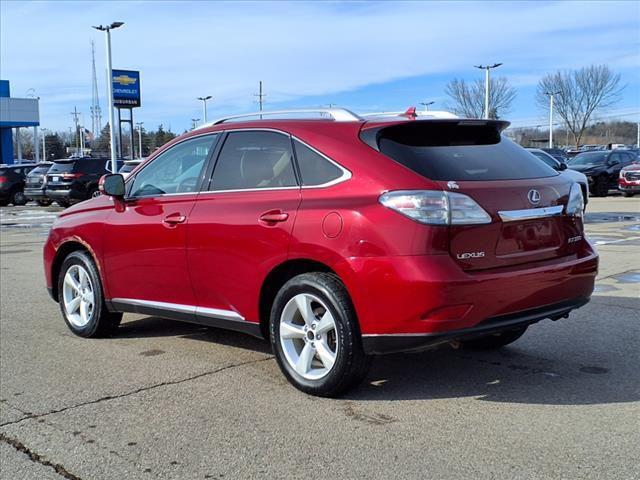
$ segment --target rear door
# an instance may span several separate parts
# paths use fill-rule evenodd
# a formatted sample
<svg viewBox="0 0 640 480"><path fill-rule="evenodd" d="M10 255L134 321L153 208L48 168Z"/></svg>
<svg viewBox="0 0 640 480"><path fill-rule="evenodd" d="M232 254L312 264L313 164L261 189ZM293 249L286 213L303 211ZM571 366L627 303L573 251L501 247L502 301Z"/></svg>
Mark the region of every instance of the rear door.
<svg viewBox="0 0 640 480"><path fill-rule="evenodd" d="M581 220L564 215L572 182L544 163L537 160L524 149L499 133L505 122L460 120L443 122L437 121L413 122L392 127L379 133L379 150L414 171L434 181L444 190L465 194L477 202L491 217L491 223L474 225L456 225L435 228L450 228L450 254L464 270L474 270L513 266L529 262L542 261L569 255L577 250L582 230Z"/></svg>
<svg viewBox="0 0 640 480"><path fill-rule="evenodd" d="M264 278L271 269L286 260L291 234L301 197L300 190L294 170L290 135L274 131L251 130L228 132L221 147L207 192L201 192L190 216L187 247L188 261L200 316L229 320L228 328L234 328L233 322L258 321L258 309L260 290Z"/></svg>

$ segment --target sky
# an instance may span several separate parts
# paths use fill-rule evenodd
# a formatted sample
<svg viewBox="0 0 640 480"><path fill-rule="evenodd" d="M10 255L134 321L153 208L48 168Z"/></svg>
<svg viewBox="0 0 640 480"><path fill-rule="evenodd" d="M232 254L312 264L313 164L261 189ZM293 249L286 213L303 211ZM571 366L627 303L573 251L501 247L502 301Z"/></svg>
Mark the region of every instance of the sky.
<svg viewBox="0 0 640 480"><path fill-rule="evenodd" d="M595 64L606 64L620 75L625 88L620 102L597 117L640 121L640 1L540 2L490 2L310 2L108 1L33 1L1 0L0 5L0 77L11 82L12 97L39 96L42 127L66 131L72 124L71 113L76 106L87 126L91 124L89 111L92 97L91 40L95 41L97 75L103 126L106 122L105 49L104 33L91 29L92 25L123 21L126 25L112 32L113 67L141 71L142 107L135 110L135 121L143 121L146 129L155 129L160 123L178 133L190 128L194 118L202 119L202 104L195 97L213 95L208 111L208 120L227 115L257 111L258 80L264 81L265 109L318 107L333 103L358 112L399 111L426 101L435 101L431 109L446 110L445 84L454 77L472 81L484 74L473 65L503 62L494 75L507 77L518 93L507 118L515 126L545 125L548 114L534 103L537 82L544 74Z"/></svg>

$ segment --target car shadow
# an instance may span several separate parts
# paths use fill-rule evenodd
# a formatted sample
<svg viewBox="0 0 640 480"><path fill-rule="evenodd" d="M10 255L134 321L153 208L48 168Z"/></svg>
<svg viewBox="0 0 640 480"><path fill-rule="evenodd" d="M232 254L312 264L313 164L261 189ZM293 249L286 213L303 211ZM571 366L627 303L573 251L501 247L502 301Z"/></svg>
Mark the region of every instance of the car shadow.
<svg viewBox="0 0 640 480"><path fill-rule="evenodd" d="M557 322L545 321L531 327L528 333L513 344L496 351L474 351L446 346L418 353L391 354L374 358L369 374L363 383L343 396L347 400L368 401L426 400L471 397L484 401L516 403L562 405L584 405L632 402L640 400L640 360L637 347L640 343L640 334L637 327L639 302L635 299L599 296L597 301L602 306L591 304L572 314L570 319ZM214 343L269 354L272 350L267 342L241 333L150 317L125 322L118 330L117 338L167 337L173 336ZM607 323L602 321L602 311L607 311L606 305L616 305L630 311L623 318L612 313ZM281 375L275 367L269 374Z"/></svg>
<svg viewBox="0 0 640 480"><path fill-rule="evenodd" d="M214 343L264 353L271 353L269 344L264 340L242 333L184 322L169 320L157 317L147 317L128 320L125 316L126 321L121 324L114 336L118 338L142 338L165 337L177 337Z"/></svg>

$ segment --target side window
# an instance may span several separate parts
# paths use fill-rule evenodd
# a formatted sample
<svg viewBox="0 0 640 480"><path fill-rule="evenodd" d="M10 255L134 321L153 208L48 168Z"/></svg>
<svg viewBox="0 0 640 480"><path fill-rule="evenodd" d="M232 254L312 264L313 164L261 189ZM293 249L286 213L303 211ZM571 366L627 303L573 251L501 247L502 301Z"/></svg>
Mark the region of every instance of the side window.
<svg viewBox="0 0 640 480"><path fill-rule="evenodd" d="M303 185L308 186L322 185L328 183L341 177L343 173L342 170L321 155L297 140L294 140L294 145L296 156L302 179Z"/></svg>
<svg viewBox="0 0 640 480"><path fill-rule="evenodd" d="M620 154L616 153L612 153L610 157L609 156L609 161L611 165L615 165L620 163L621 159L620 156L621 158Z"/></svg>
<svg viewBox="0 0 640 480"><path fill-rule="evenodd" d="M147 166L136 175L130 190L130 196L136 197L145 196L155 196L167 194L196 192L198 181L210 151L214 146L219 134L214 134L195 138L181 142L158 156Z"/></svg>
<svg viewBox="0 0 640 480"><path fill-rule="evenodd" d="M229 132L220 154L213 175L211 190L226 190L288 187L297 185L292 163L291 143L289 137L280 133L263 131Z"/></svg>

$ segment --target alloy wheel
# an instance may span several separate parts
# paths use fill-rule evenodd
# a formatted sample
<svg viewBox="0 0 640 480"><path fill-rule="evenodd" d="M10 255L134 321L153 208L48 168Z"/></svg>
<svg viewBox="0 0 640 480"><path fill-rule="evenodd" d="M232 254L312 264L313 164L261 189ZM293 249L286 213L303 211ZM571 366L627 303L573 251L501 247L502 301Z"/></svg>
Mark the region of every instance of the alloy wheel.
<svg viewBox="0 0 640 480"><path fill-rule="evenodd" d="M339 348L336 325L333 315L322 300L312 294L302 293L291 298L283 309L279 325L279 339L286 361L295 372L306 380L318 380L329 374L335 363Z"/></svg>
<svg viewBox="0 0 640 480"><path fill-rule="evenodd" d="M77 327L85 327L91 319L94 312L95 302L95 295L93 286L88 272L80 265L72 265L67 271L64 278L63 291L63 297L65 313L70 323Z"/></svg>

